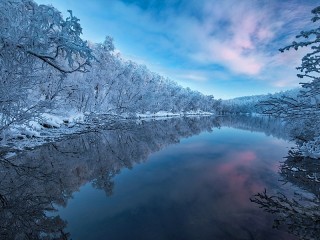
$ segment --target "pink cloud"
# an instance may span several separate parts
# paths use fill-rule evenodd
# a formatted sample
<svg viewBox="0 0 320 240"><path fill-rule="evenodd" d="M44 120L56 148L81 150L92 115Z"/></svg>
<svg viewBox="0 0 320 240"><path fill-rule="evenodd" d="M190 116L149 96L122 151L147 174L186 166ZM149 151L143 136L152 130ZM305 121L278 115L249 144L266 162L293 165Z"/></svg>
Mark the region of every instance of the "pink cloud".
<svg viewBox="0 0 320 240"><path fill-rule="evenodd" d="M192 55L192 58L200 62L209 62L222 64L231 70L235 72L244 74L253 75L259 74L264 66L263 62L259 60L257 56L249 55L245 54L244 50L240 48L235 47L231 48L222 44L218 42L212 41L212 43L209 43L206 51L196 53Z"/></svg>
<svg viewBox="0 0 320 240"><path fill-rule="evenodd" d="M231 152L225 161L214 168L216 169L211 169L211 175L215 176L219 176L219 179L223 179L224 189L228 192L230 192L234 195L235 199L229 199L232 201L236 201L236 205L243 205L241 206L249 205L248 197L257 192L261 191L263 188L261 182L252 179L252 171L249 166L254 165L254 162L257 158L255 152L251 151L246 151L242 152Z"/></svg>
<svg viewBox="0 0 320 240"><path fill-rule="evenodd" d="M247 166L251 164L256 158L256 154L252 151L247 151L243 152L237 152L230 154L229 159L233 159L232 160L219 166L218 168L218 172L221 174L228 174L235 171L235 167L236 168L240 166Z"/></svg>
<svg viewBox="0 0 320 240"><path fill-rule="evenodd" d="M246 74L253 75L260 73L260 72L263 67L263 63L259 61L253 56L244 56L242 52L242 50L236 49L221 48L219 54L221 55L221 59L225 60L226 64L229 64L233 71Z"/></svg>
<svg viewBox="0 0 320 240"><path fill-rule="evenodd" d="M191 44L192 48L189 55L196 61L203 63L221 64L233 72L242 74L253 75L258 75L262 71L266 64L267 60L260 48L265 43L262 43L274 35L273 31L265 20L268 13L266 10L259 10L249 7L244 3L239 3L236 7L231 6L227 3L212 3L205 6L203 11L209 14L205 21L200 22L180 19L179 23L185 22L188 26L187 30L181 28L182 24L176 24L176 28L177 34L181 34L181 38L192 39L194 44ZM225 28L221 30L220 21L227 21ZM224 14L217 13L222 11ZM186 37L187 34L191 36Z"/></svg>
<svg viewBox="0 0 320 240"><path fill-rule="evenodd" d="M202 12L206 17L201 20L182 15L168 20L167 24L171 26L175 34L180 41L183 51L187 50L189 57L201 64L220 64L234 73L255 76L257 80L269 82L269 84L277 87L292 86L293 82L278 81L281 70L275 70L274 67L281 67L284 76L294 72L295 65L290 63L297 61L300 57L296 55L289 59L282 61L277 49L282 46L276 46L270 50L270 42L274 41L283 31L284 26L292 18L296 18L301 10L297 11L292 4L293 11L290 10L275 18L272 4L262 7L257 3L245 1L238 2L236 5L229 1L218 2L207 1L203 1L203 7ZM299 82L294 74L290 74L294 77L294 85ZM291 68L285 68L290 64ZM225 26L221 27L223 21Z"/></svg>

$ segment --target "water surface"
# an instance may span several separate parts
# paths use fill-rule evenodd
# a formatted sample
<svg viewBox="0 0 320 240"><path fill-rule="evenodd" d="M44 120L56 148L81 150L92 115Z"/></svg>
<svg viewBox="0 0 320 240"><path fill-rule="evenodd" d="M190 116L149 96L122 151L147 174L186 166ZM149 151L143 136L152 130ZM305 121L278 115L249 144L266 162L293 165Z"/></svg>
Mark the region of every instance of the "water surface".
<svg viewBox="0 0 320 240"><path fill-rule="evenodd" d="M259 118L253 119L246 118L242 119L188 118L184 119L170 119L158 121L124 123L84 134L25 153L13 160L18 167L3 177L2 195L11 200L15 210L11 215L24 213L22 199L29 204L30 212L23 215L23 221L29 227L19 231L21 235L28 233L34 236L46 235L51 237L64 235L71 239L219 239L296 239L284 229L278 230L272 228L274 216L261 210L258 206L250 201L253 195L266 189L271 193L283 192L291 196L297 191L304 191L290 183L283 184L283 178L279 173L279 167L292 144L287 141L288 136L279 122ZM2 220L7 228L2 230L2 235L15 235L18 227L13 227L12 222L22 224L9 218ZM34 229L37 221L46 227ZM58 212L51 212L50 207L56 208ZM21 187L21 182L25 182L25 186Z"/></svg>

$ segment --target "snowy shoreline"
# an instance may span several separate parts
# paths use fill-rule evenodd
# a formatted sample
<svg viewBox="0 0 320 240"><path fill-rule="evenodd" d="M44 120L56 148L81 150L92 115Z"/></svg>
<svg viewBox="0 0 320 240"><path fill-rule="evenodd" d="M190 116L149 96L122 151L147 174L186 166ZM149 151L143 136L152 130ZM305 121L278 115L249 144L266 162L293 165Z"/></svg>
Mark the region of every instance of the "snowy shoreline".
<svg viewBox="0 0 320 240"><path fill-rule="evenodd" d="M134 116L129 116L125 114L120 115L104 114L93 115L89 114L87 115L76 113L62 116L50 114L47 113L38 118L38 121L31 121L26 124L17 125L13 125L6 130L5 134L0 141L0 156L7 158L13 157L16 152L32 149L48 143L58 141L74 134L81 134L88 131L95 131L100 127L106 127L118 122L135 121L137 125L143 121L164 120L162 119L185 117L196 117L211 116L215 115L214 113L197 111L199 112L183 112L177 113L163 112L153 113L137 114Z"/></svg>
<svg viewBox="0 0 320 240"><path fill-rule="evenodd" d="M99 128L111 128L114 124L122 122L135 122L135 124L140 124L145 121L154 121L175 118L190 117L221 116L214 113L201 111L181 112L176 113L161 111L162 112L152 113L148 112L143 114L138 113L133 115L123 114L119 115L115 114L87 114L71 112L67 115L50 114L48 113L43 114L35 120L30 121L26 124L17 125L17 124L10 126L0 138L0 156L6 159L14 156L16 152L33 149L42 145L59 141L75 134L82 134L86 132L90 132L99 130ZM296 147L301 156L316 159L320 158L319 138L314 139L306 142L301 145L299 143ZM257 114L256 116L261 116L261 114Z"/></svg>

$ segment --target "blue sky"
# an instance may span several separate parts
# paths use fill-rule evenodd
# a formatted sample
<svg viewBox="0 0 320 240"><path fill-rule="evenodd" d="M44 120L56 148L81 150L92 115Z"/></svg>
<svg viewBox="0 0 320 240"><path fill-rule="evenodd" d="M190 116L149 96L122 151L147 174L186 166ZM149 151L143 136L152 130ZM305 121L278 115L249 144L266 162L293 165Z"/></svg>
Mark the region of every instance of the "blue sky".
<svg viewBox="0 0 320 240"><path fill-rule="evenodd" d="M150 69L177 82L181 85L223 99L241 96L276 92L296 87L301 80L296 77L297 72L295 68L300 64L300 59L306 52L305 50L280 53L278 49L287 45L293 41L295 36L303 29L312 27L311 20L311 10L318 5L316 0L222 0L136 0L35 0L40 4L52 4L66 16L66 10L71 9L74 15L78 17L83 28L83 38L93 42L102 42L106 35L113 36L116 48L124 57L145 65Z"/></svg>

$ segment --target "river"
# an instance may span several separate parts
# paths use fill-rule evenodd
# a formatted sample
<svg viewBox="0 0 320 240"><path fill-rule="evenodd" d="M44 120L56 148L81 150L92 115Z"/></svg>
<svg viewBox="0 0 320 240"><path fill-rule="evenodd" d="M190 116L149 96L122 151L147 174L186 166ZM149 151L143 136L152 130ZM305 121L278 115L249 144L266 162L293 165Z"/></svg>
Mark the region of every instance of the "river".
<svg viewBox="0 0 320 240"><path fill-rule="evenodd" d="M276 196L280 193L290 199L296 196L313 197L315 193L287 178L296 169L286 165L283 169L285 158L294 144L288 141L290 137L281 121L267 118L242 116L235 118L193 117L143 121L143 120L114 123L82 134L73 135L61 141L44 145L33 150L23 152L12 158L1 160L0 215L0 236L4 239L40 239L107 239L243 239L300 239L291 233L301 237L299 230L290 228L290 222L283 221L277 229L272 227L281 220L281 214L272 214L260 208L262 203L257 196Z"/></svg>

